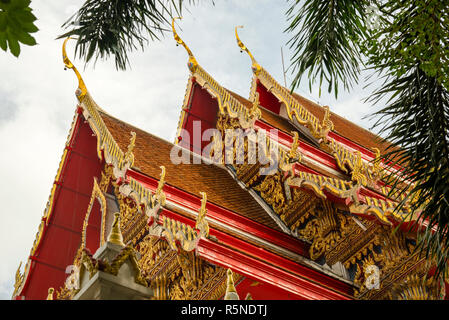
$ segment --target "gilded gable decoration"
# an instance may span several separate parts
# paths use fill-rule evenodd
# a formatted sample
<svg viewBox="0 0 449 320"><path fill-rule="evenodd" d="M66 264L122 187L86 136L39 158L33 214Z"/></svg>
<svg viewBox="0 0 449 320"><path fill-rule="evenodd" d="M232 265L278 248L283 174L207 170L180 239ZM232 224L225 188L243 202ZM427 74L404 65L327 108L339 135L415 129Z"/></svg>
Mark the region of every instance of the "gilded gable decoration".
<svg viewBox="0 0 449 320"><path fill-rule="evenodd" d="M91 197L89 203L88 208L85 215L82 232L81 241L81 245L80 249L82 250L86 245L86 231L91 213L95 201L98 201L100 205L101 225L100 240L100 247L104 243L105 239L105 229L106 207L106 199L103 192L100 188L96 178L94 180Z"/></svg>

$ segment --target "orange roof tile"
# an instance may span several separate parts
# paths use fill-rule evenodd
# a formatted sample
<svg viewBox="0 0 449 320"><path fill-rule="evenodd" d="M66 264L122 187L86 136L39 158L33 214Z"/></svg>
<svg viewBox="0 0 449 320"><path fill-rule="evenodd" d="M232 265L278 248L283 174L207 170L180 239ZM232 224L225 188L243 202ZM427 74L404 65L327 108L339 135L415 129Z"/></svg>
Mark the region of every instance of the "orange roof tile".
<svg viewBox="0 0 449 320"><path fill-rule="evenodd" d="M208 201L232 211L252 220L263 224L276 230L281 231L275 222L248 192L241 188L231 175L223 169L214 165L202 164L182 164L176 165L171 162L170 157L170 151L174 145L162 139L130 125L105 113L99 112L109 130L121 149L126 150L129 143L130 133L132 131L136 132L136 136L135 147L133 151L135 157L134 166L138 168L142 173L155 179L159 179L160 175L160 165L166 166L166 174L165 179L166 183L199 197L199 191L207 193Z"/></svg>
<svg viewBox="0 0 449 320"><path fill-rule="evenodd" d="M389 144L380 140L382 139L377 135L336 114L330 111L330 119L334 125L334 131L340 135L368 149L377 148L383 153ZM293 96L308 110L316 117L321 120L323 119L325 111L323 107L293 92Z"/></svg>

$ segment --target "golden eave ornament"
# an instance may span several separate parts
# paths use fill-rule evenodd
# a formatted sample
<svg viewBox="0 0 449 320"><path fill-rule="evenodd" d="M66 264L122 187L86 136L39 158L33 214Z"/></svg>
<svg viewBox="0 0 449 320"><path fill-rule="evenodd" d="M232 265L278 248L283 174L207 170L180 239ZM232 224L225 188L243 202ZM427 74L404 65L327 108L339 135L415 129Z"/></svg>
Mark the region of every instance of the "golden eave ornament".
<svg viewBox="0 0 449 320"><path fill-rule="evenodd" d="M175 41L177 42L177 45L181 44L186 50L189 56L188 65L189 70L193 73L196 71L198 64L192 52L182 39L179 36L176 31L174 24L175 19L182 19L182 17L176 17L172 19L172 29Z"/></svg>
<svg viewBox="0 0 449 320"><path fill-rule="evenodd" d="M66 40L65 38L62 48L63 61L65 65L65 69L69 68L73 70L74 71L79 83L75 94L81 103L84 97L87 93L87 89L83 80L78 70L77 69L69 59L66 52L66 45L67 41L75 38L68 37Z"/></svg>
<svg viewBox="0 0 449 320"><path fill-rule="evenodd" d="M209 227L208 223L206 219L207 209L206 210L207 200L207 194L204 192L200 192L200 193L202 197L201 203L201 207L197 216L195 228L196 228L200 231L200 235L207 237L209 236Z"/></svg>
<svg viewBox="0 0 449 320"><path fill-rule="evenodd" d="M53 294L54 292L54 287L53 289L52 287L48 289L48 294L46 300L54 300Z"/></svg>
<svg viewBox="0 0 449 320"><path fill-rule="evenodd" d="M237 29L239 28L243 28L242 24L241 26L236 26L235 29L235 34L238 46L241 48L241 52L244 51L250 56L252 63L252 69L253 73L257 76L261 70L261 67L255 59L254 57L248 49L243 43L240 39L238 35Z"/></svg>

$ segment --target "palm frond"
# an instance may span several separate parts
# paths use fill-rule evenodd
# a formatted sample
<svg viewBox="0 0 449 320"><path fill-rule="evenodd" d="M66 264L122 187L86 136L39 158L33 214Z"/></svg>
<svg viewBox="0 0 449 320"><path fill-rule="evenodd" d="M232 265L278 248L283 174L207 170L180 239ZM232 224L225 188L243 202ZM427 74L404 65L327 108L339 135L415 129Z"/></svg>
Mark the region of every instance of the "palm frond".
<svg viewBox="0 0 449 320"><path fill-rule="evenodd" d="M95 55L95 61L99 58L107 58L112 55L115 59L116 68L124 70L129 64L128 53L139 48L144 49L148 44L149 40L159 40L167 30L172 17L181 15L183 6L186 1L164 0L87 0L77 13L68 19L63 27L70 30L57 38L76 35L78 39L76 45L76 53L88 63ZM193 4L199 1L189 0L188 2Z"/></svg>
<svg viewBox="0 0 449 320"><path fill-rule="evenodd" d="M344 89L349 89L358 79L360 68L363 64L361 53L360 44L367 34L365 23L365 7L369 1L333 0L328 1L312 0L300 1L296 0L287 11L287 19L291 23L285 31L294 34L288 43L294 51L291 61L292 72L294 76L291 86L292 91L299 86L301 79L305 74L308 78L310 91L313 84L319 79L320 94L324 79L328 84L328 92L334 91L336 97L338 93L338 89L341 81Z"/></svg>
<svg viewBox="0 0 449 320"><path fill-rule="evenodd" d="M378 103L388 98L386 105L373 115L378 118L374 126L378 131L389 133L384 137L395 146L388 149L385 159L390 166L401 165L405 170L387 176L388 181L401 191L406 196L396 210L400 210L406 203L411 208L411 214L417 215L419 223L424 223L425 227L423 232L418 233L417 248L425 252L428 257L432 257L436 265L438 275L445 275L448 268L449 250L448 226L449 220L449 105L448 66L447 62L449 58L447 20L449 6L441 2L404 1L390 1L382 8L393 17L388 26L370 39L368 54L370 63L376 71L384 76L384 84L369 97L371 102ZM409 184L400 184L399 180L407 180Z"/></svg>

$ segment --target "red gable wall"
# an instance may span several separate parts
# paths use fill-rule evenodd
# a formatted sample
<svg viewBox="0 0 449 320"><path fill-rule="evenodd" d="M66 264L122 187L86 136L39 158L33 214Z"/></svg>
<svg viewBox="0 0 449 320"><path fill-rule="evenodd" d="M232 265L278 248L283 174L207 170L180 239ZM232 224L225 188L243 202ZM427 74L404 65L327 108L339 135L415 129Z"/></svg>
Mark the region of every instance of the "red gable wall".
<svg viewBox="0 0 449 320"><path fill-rule="evenodd" d="M34 256L29 258L33 261L24 287L19 298L32 299L46 299L49 286L57 290L63 285L67 276L65 272L66 268L73 263L73 259L80 244L82 228L93 185L93 177L100 178L101 164L97 155L97 140L84 118L80 114L75 124L74 133L69 145L68 152L57 186L55 193L53 211L45 228L38 248Z"/></svg>
<svg viewBox="0 0 449 320"><path fill-rule="evenodd" d="M186 114L183 126L182 127L189 132L189 137L181 135L181 140L179 143L180 146L187 148L198 154L211 142L209 141L201 141L201 151L200 149L192 147L200 144L198 143L194 143L194 121L201 121L201 130L197 130L200 134L198 139L200 140L205 130L216 127L218 104L217 100L212 97L207 90L195 83L194 83L192 87L190 104L189 109L185 110Z"/></svg>

